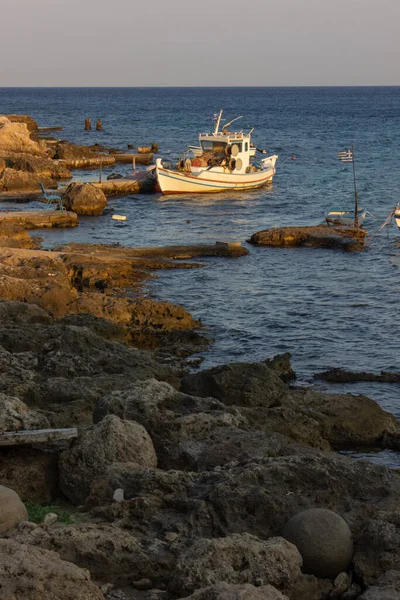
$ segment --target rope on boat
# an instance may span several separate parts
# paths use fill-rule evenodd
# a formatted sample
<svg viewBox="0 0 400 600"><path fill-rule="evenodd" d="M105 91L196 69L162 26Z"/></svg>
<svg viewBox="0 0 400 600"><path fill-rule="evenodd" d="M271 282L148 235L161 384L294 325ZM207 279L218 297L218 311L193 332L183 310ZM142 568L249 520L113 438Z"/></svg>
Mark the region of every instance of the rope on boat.
<svg viewBox="0 0 400 600"><path fill-rule="evenodd" d="M395 206L392 210L389 215L382 224L377 231L367 238L366 242L365 243L365 247L369 246L369 245L374 237L388 225L391 221L395 213L397 206Z"/></svg>

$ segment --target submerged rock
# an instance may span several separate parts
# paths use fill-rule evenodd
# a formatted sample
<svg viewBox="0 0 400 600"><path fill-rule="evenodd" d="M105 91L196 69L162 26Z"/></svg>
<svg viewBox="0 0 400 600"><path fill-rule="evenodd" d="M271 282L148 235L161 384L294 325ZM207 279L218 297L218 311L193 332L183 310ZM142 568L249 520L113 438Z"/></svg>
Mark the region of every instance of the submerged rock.
<svg viewBox="0 0 400 600"><path fill-rule="evenodd" d="M271 228L252 235L249 243L256 245L279 247L292 247L301 246L338 249L347 250L362 250L364 241L367 231L362 229L357 229L346 227L330 227L326 225L311 226Z"/></svg>
<svg viewBox="0 0 400 600"><path fill-rule="evenodd" d="M353 554L353 544L351 532L346 522L335 512L324 509L314 508L299 513L290 519L283 529L282 535L287 540L296 545L303 559L303 572L314 575L318 577L334 579L340 573L347 570L351 562Z"/></svg>

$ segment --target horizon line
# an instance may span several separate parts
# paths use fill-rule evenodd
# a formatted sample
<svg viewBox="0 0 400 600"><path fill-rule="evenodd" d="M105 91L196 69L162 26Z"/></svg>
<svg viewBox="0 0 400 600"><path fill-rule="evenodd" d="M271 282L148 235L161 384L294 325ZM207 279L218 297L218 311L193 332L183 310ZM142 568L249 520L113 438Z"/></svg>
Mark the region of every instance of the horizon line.
<svg viewBox="0 0 400 600"><path fill-rule="evenodd" d="M0 90L5 89L247 89L251 88L256 89L298 88L389 88L400 88L400 84L360 84L356 85L336 84L320 84L322 85L313 84L293 85L285 84L283 85L245 85L241 86L229 85L201 85L197 86L191 85L138 85L134 86L120 85L91 85L87 86L83 85L13 85L0 86Z"/></svg>

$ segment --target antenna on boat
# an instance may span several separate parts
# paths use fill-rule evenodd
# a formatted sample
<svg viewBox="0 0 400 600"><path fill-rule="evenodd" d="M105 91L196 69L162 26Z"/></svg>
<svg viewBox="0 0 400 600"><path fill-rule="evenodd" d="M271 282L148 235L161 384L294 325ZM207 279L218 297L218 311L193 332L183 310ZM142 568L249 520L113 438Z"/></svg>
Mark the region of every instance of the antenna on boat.
<svg viewBox="0 0 400 600"><path fill-rule="evenodd" d="M354 149L354 145L352 145L351 148L344 152L338 152L338 160L341 162L351 162L353 165L354 192L355 205L354 216L354 228L358 228L359 224L358 219L358 195L356 185L356 174L355 170Z"/></svg>
<svg viewBox="0 0 400 600"><path fill-rule="evenodd" d="M214 134L217 134L219 129L220 123L222 116L223 110L222 108L216 117L216 123L214 131Z"/></svg>
<svg viewBox="0 0 400 600"><path fill-rule="evenodd" d="M226 124L224 124L224 129L227 129L231 124L239 119L243 118L244 117L240 116L238 117L237 117L232 120Z"/></svg>

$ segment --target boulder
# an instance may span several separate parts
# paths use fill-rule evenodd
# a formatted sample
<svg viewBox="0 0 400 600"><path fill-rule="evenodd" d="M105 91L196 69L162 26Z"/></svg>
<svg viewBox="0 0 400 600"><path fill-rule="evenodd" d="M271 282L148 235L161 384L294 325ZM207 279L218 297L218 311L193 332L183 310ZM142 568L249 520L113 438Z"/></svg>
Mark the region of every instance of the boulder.
<svg viewBox="0 0 400 600"><path fill-rule="evenodd" d="M15 490L20 497L25 502L43 504L51 504L56 497L58 490L58 458L57 453L38 449L27 446L3 448L0 454L0 481L5 485Z"/></svg>
<svg viewBox="0 0 400 600"><path fill-rule="evenodd" d="M47 419L41 414L29 409L25 403L18 398L6 395L0 392L0 431L15 431L33 429L42 429L50 427Z"/></svg>
<svg viewBox="0 0 400 600"><path fill-rule="evenodd" d="M60 180L59 179L72 179L72 174L66 167L59 163L48 158L39 157L27 155L11 155L7 160L7 165L15 170L19 170L35 174L40 178Z"/></svg>
<svg viewBox="0 0 400 600"><path fill-rule="evenodd" d="M148 579L158 584L165 584L168 580L176 562L175 554L170 549L168 543L153 536L142 535L137 536L130 530L112 524L92 523L75 523L68 525L23 529L13 533L13 538L16 542L26 544L57 552L61 558L89 571L94 580L104 583L111 581L116 585L125 586L142 579Z"/></svg>
<svg viewBox="0 0 400 600"><path fill-rule="evenodd" d="M61 600L104 600L104 596L97 587L92 583L88 572L68 562L61 560L58 553L22 544L10 540L0 539L0 600Z"/></svg>
<svg viewBox="0 0 400 600"><path fill-rule="evenodd" d="M0 158L0 176L3 173L6 168L6 163L4 159L2 158Z"/></svg>
<svg viewBox="0 0 400 600"><path fill-rule="evenodd" d="M183 600L288 600L288 598L271 585L256 587L250 584L237 585L233 584L229 584L225 582L222 582L215 585L195 591L192 595L188 596Z"/></svg>
<svg viewBox="0 0 400 600"><path fill-rule="evenodd" d="M27 510L16 492L10 488L0 485L0 533L3 533L13 528L21 521L27 520L28 516Z"/></svg>
<svg viewBox="0 0 400 600"><path fill-rule="evenodd" d="M400 571L391 570L386 573L377 581L375 585L368 587L366 591L357 599L360 600L400 600Z"/></svg>
<svg viewBox="0 0 400 600"><path fill-rule="evenodd" d="M25 123L29 132L35 131L38 129L38 125L37 121L30 116L28 115L7 114L5 116L10 122L15 123Z"/></svg>
<svg viewBox="0 0 400 600"><path fill-rule="evenodd" d="M63 206L68 210L75 212L79 215L101 215L104 209L107 205L107 199L102 190L89 183L78 183L74 182L69 185L62 196Z"/></svg>
<svg viewBox="0 0 400 600"><path fill-rule="evenodd" d="M216 398L227 405L271 407L279 404L284 391L284 385L278 374L264 363L232 363L184 376L181 385L181 391L196 396Z"/></svg>
<svg viewBox="0 0 400 600"><path fill-rule="evenodd" d="M268 367L277 372L281 379L286 382L296 379L296 374L293 370L291 364L291 353L287 352L283 354L278 354L270 359L263 360Z"/></svg>
<svg viewBox="0 0 400 600"><path fill-rule="evenodd" d="M0 191L6 192L11 191L36 191L38 194L41 193L40 182L47 188L50 187L57 187L57 186L54 180L46 176L42 176L35 173L12 169L14 168L6 168L3 173L0 179Z"/></svg>
<svg viewBox="0 0 400 600"><path fill-rule="evenodd" d="M320 508L314 508L299 513L289 520L283 529L282 534L285 539L296 545L303 559L303 571L318 577L334 579L340 573L347 570L353 557L353 544L352 535L349 527L342 517L332 511Z"/></svg>
<svg viewBox="0 0 400 600"><path fill-rule="evenodd" d="M16 324L49 323L51 319L48 313L35 304L13 301L5 301L0 299L0 322L4 322ZM1 227L0 232L1 234Z"/></svg>
<svg viewBox="0 0 400 600"><path fill-rule="evenodd" d="M249 243L256 245L279 247L294 247L301 246L338 249L347 250L362 250L364 241L367 231L362 229L357 229L346 227L333 227L326 225L319 225L315 226L301 226L273 228L258 232L252 235Z"/></svg>
<svg viewBox="0 0 400 600"><path fill-rule="evenodd" d="M374 585L377 580L384 575L386 571L390 569L400 572L400 556L398 550L400 546L400 518L397 510L388 512L380 511L373 514L362 530L356 541L353 562L356 575L360 579L366 584Z"/></svg>
<svg viewBox="0 0 400 600"><path fill-rule="evenodd" d="M270 538L265 541L246 533L215 539L200 539L194 542L190 548L179 557L176 568L173 573L169 587L174 593L182 595L193 592L198 589L224 582L231 584L255 584L264 585L269 584L281 589L290 587L301 574L300 570L302 561L297 548L282 538Z"/></svg>
<svg viewBox="0 0 400 600"><path fill-rule="evenodd" d="M28 232L19 225L10 223L4 221L0 223L0 247L32 249L40 248L40 238L31 237ZM21 285L26 287L29 284L20 280ZM5 271L3 263L2 271ZM3 294L0 296L4 298Z"/></svg>
<svg viewBox="0 0 400 600"><path fill-rule="evenodd" d="M28 154L38 156L45 156L45 152L38 143L34 142L30 137L30 133L26 124L26 123L13 122L5 116L0 116L0 155L4 158L10 153L17 153Z"/></svg>
<svg viewBox="0 0 400 600"><path fill-rule="evenodd" d="M80 435L71 448L63 452L60 457L60 487L64 494L75 504L80 504L84 502L89 494L92 482L100 475L104 473L109 465L120 462L132 462L137 465L155 467L157 459L153 444L146 430L139 424L133 421L124 421L113 415L105 417L100 423L82 431Z"/></svg>

